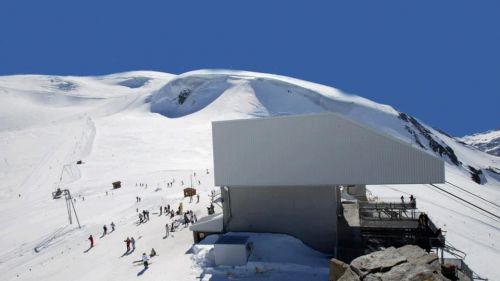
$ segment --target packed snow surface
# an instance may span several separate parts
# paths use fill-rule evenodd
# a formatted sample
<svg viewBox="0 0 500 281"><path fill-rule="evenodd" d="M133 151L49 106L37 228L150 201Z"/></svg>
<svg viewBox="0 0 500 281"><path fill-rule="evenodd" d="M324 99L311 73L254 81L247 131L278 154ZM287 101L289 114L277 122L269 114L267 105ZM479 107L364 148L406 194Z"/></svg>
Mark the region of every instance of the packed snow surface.
<svg viewBox="0 0 500 281"><path fill-rule="evenodd" d="M184 210L192 210L199 218L204 216L213 189L212 158L211 121L315 113L333 111L362 124L411 144L416 148L441 157L446 161L446 180L464 189L445 184L442 188L496 215L500 215L500 161L498 157L484 153L399 112L393 108L322 85L282 76L250 72L219 70L200 70L177 75L147 71L138 71L91 77L21 75L0 77L0 241L0 268L3 280L134 280L141 277L150 280L262 280L271 278L282 280L324 280L327 268L325 256L308 248L292 237L274 234L249 234L256 248L247 266L232 268L216 267L211 261L211 247L209 238L204 244L193 246L191 231L182 226L165 238L165 224L178 220L177 216L172 219L159 213L160 205L176 208L183 201ZM446 231L447 242L468 254L465 260L472 269L491 280L500 280L500 269L491 265L500 259L500 219L427 185L369 186L372 198L398 198L403 194L416 196L419 208L429 213L431 219ZM71 191L82 228L69 224L64 199L52 199L52 192L59 187ZM183 197L182 189L193 184L201 196L199 204ZM137 261L154 247L159 255L151 259L152 265L146 270ZM126 253L124 239L133 237L137 240L135 252ZM150 209L151 220L138 225L138 211ZM113 220L117 230L101 237L103 224L109 225ZM87 238L92 233L97 245L90 249ZM111 184L115 181L122 181L122 188L113 190ZM480 183L470 179L475 172Z"/></svg>

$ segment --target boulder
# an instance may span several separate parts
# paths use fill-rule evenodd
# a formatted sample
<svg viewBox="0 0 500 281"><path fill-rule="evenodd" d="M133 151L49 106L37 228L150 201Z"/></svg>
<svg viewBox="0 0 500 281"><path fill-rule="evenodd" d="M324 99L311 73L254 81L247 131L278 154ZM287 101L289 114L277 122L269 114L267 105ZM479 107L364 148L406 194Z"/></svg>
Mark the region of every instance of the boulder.
<svg viewBox="0 0 500 281"><path fill-rule="evenodd" d="M438 259L438 257L435 253L430 254L426 252L421 248L417 246L413 245L406 245L397 249L397 252L406 258L409 263L419 264L421 265L425 264L429 264L433 262Z"/></svg>
<svg viewBox="0 0 500 281"><path fill-rule="evenodd" d="M339 260L335 259L331 259L329 263L329 281L336 281L344 274L347 269L349 269L349 265Z"/></svg>
<svg viewBox="0 0 500 281"><path fill-rule="evenodd" d="M361 280L359 276L350 268L348 268L344 273L338 280L339 281L359 281Z"/></svg>
<svg viewBox="0 0 500 281"><path fill-rule="evenodd" d="M418 246L414 245L406 245L399 248L397 248L397 252L404 256L405 257L409 260L416 258L418 258L427 254L423 249Z"/></svg>
<svg viewBox="0 0 500 281"><path fill-rule="evenodd" d="M355 259L351 263L351 265L359 270L358 274L362 277L367 274L370 273L382 271L386 271L392 267L402 263L407 262L406 258L398 252L396 248L391 247L381 251L375 252L367 255L361 256Z"/></svg>
<svg viewBox="0 0 500 281"><path fill-rule="evenodd" d="M382 280L381 277L382 274L380 273L373 273L371 274L370 274L364 277L363 281L380 281Z"/></svg>
<svg viewBox="0 0 500 281"><path fill-rule="evenodd" d="M437 271L433 269L430 265L417 265L410 263L404 263L391 268L391 270L382 274L380 279L383 281L444 281L449 280L442 275Z"/></svg>

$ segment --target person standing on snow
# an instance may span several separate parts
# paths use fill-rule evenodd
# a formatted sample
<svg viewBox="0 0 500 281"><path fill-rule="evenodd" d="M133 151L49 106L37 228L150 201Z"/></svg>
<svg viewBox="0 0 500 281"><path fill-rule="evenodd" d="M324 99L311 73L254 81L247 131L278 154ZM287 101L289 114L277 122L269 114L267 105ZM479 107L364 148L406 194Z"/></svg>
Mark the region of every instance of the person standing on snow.
<svg viewBox="0 0 500 281"><path fill-rule="evenodd" d="M143 253L142 257L143 265L144 263L144 268L147 269L148 267L148 261L149 259L147 255L145 254L147 253Z"/></svg>
<svg viewBox="0 0 500 281"><path fill-rule="evenodd" d="M115 232L115 226L114 222L110 222L112 223L110 224L113 232L114 230Z"/></svg>
<svg viewBox="0 0 500 281"><path fill-rule="evenodd" d="M166 230L166 237L170 236L169 235L169 225L168 222L165 226Z"/></svg>
<svg viewBox="0 0 500 281"><path fill-rule="evenodd" d="M130 241L132 245L132 250L135 250L135 240L132 236L130 240Z"/></svg>
<svg viewBox="0 0 500 281"><path fill-rule="evenodd" d="M127 237L126 240L123 241L126 243L127 252L131 251L130 250L130 245L131 241L129 237Z"/></svg>
<svg viewBox="0 0 500 281"><path fill-rule="evenodd" d="M92 235L90 235L88 239L90 242L90 248L93 248L94 246L94 240Z"/></svg>
<svg viewBox="0 0 500 281"><path fill-rule="evenodd" d="M107 228L105 224L103 227L103 235L104 237L107 233Z"/></svg>

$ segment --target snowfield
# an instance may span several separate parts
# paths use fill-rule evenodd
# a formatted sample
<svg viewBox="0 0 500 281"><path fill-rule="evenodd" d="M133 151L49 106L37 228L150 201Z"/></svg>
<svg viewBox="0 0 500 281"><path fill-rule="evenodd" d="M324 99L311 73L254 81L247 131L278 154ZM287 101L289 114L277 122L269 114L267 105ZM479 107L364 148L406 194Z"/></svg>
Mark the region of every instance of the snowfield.
<svg viewBox="0 0 500 281"><path fill-rule="evenodd" d="M460 140L483 151L496 156L500 156L500 129L495 130L491 130L484 133L480 133L468 136L465 136L459 139Z"/></svg>
<svg viewBox="0 0 500 281"><path fill-rule="evenodd" d="M438 186L468 202L426 185L369 186L370 197L381 199L415 195L419 209L428 213L432 220L445 230L449 244L467 253L465 261L477 273L492 280L500 280L500 269L494 266L500 257L500 158L487 154L390 107L322 85L282 76L240 71L216 70L199 70L177 75L147 71L136 71L103 76L85 77L22 75L0 77L0 265L3 280L135 280L139 278L150 280L325 280L328 273L327 256L310 249L294 238L285 235L249 234L256 249L245 267L214 267L210 243L217 237L209 237L202 244L193 246L192 232L183 226L165 238L165 224L173 222L170 218L159 214L159 206L168 204L175 209L181 201L185 210L192 210L199 218L206 215L211 192L218 189L213 186L211 121L315 113L332 111L413 145L446 161L446 180L450 183ZM51 194L57 187L70 189L82 228L69 224L64 199L52 199ZM158 252L147 271L133 262L152 249ZM201 194L199 203L183 199L182 189L192 184ZM137 239L137 249L127 255L124 241L128 236ZM144 209L151 210L151 221L138 225L138 212ZM102 225L116 223L116 230L101 238ZM97 245L90 249L87 238L92 233ZM113 190L111 182L122 181L122 188ZM479 205L485 212L467 203ZM137 204L136 196L143 200Z"/></svg>

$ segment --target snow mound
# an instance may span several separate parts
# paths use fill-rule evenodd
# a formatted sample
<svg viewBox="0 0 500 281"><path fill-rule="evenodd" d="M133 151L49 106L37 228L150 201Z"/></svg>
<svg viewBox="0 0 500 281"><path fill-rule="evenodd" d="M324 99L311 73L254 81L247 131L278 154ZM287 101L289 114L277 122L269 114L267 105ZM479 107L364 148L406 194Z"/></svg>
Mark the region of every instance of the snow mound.
<svg viewBox="0 0 500 281"><path fill-rule="evenodd" d="M130 77L132 78L127 78L127 79L117 83L119 85L130 88L135 89L133 88L138 88L142 87L151 80L151 78L145 77Z"/></svg>
<svg viewBox="0 0 500 281"><path fill-rule="evenodd" d="M259 233L237 233L228 233L228 235L240 235L249 236L249 242L252 243L252 250L246 265L230 267L226 266L216 266L213 251L214 243L220 235L210 235L192 248L193 254L191 258L196 265L204 272L200 275L206 278L201 280L214 280L208 278L215 278L215 280L230 280L234 279L255 280L261 280L264 276L268 278L275 278L278 280L326 280L328 275L328 265L329 257L308 247L301 241L291 236L281 234Z"/></svg>
<svg viewBox="0 0 500 281"><path fill-rule="evenodd" d="M336 89L296 79L268 74L250 72L221 70L217 71L201 70L186 73L178 76L154 94L151 100L151 112L159 113L170 118L179 118L203 110L209 105L218 108L219 112L238 111L239 107L218 107L217 100L235 99L241 104L248 103L253 106L240 113L246 113L247 117L256 117L318 113L328 111L332 111L351 116L359 116L361 111L368 111L375 115L380 115L383 120L385 115L396 116L398 111L388 106L378 104L357 96L345 94Z"/></svg>

